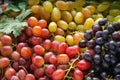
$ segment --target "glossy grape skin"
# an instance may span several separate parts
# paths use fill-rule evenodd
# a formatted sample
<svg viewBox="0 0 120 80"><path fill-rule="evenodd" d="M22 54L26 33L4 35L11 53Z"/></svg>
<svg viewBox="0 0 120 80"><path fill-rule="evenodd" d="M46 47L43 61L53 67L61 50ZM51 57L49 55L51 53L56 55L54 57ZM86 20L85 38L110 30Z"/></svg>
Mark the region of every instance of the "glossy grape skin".
<svg viewBox="0 0 120 80"><path fill-rule="evenodd" d="M17 72L17 76L18 76L20 80L24 80L27 74L23 69L21 69Z"/></svg>
<svg viewBox="0 0 120 80"><path fill-rule="evenodd" d="M37 26L38 22L38 19L34 17L30 17L28 20L28 25L31 27Z"/></svg>
<svg viewBox="0 0 120 80"><path fill-rule="evenodd" d="M32 52L30 48L28 47L23 47L21 50L21 56L26 59L28 59L32 56Z"/></svg>
<svg viewBox="0 0 120 80"><path fill-rule="evenodd" d="M64 42L62 43L60 43L58 47L58 51L56 51L60 54L66 53L65 52L68 47L68 44Z"/></svg>
<svg viewBox="0 0 120 80"><path fill-rule="evenodd" d="M45 10L47 13L51 13L53 9L53 4L49 1L45 1L43 4L43 6Z"/></svg>
<svg viewBox="0 0 120 80"><path fill-rule="evenodd" d="M11 37L7 35L3 35L1 38L1 41L3 45L8 45L12 44L12 38Z"/></svg>
<svg viewBox="0 0 120 80"><path fill-rule="evenodd" d="M90 61L91 62L93 58L91 53L86 52L83 54L83 58L87 61Z"/></svg>
<svg viewBox="0 0 120 80"><path fill-rule="evenodd" d="M51 41L48 39L46 39L43 43L43 48L44 46L45 50L49 50L51 47Z"/></svg>
<svg viewBox="0 0 120 80"><path fill-rule="evenodd" d="M95 40L92 39L90 40L86 43L86 46L89 48L94 48L95 44L96 46Z"/></svg>
<svg viewBox="0 0 120 80"><path fill-rule="evenodd" d="M73 74L74 76L74 80L83 80L84 76L83 72L78 69L76 69Z"/></svg>
<svg viewBox="0 0 120 80"><path fill-rule="evenodd" d="M97 44L94 48L95 52L97 53L101 53L102 51L102 47L98 45Z"/></svg>
<svg viewBox="0 0 120 80"><path fill-rule="evenodd" d="M54 22L50 22L48 26L49 31L51 32L55 32L57 29L57 24Z"/></svg>
<svg viewBox="0 0 120 80"><path fill-rule="evenodd" d="M75 57L77 53L76 50L76 48L72 46L70 48L69 46L66 50L66 54L71 58Z"/></svg>
<svg viewBox="0 0 120 80"><path fill-rule="evenodd" d="M34 5L31 7L32 13L36 14L40 13L41 8L42 7L38 5Z"/></svg>
<svg viewBox="0 0 120 80"><path fill-rule="evenodd" d="M57 23L58 27L59 27L64 30L67 30L68 29L68 25L66 21L62 20L58 20Z"/></svg>
<svg viewBox="0 0 120 80"><path fill-rule="evenodd" d="M34 70L34 75L37 79L44 76L44 72L45 72L43 68L38 68Z"/></svg>
<svg viewBox="0 0 120 80"><path fill-rule="evenodd" d="M55 6L56 4L57 8L59 8L61 10L67 10L68 8L68 4L64 1L56 1Z"/></svg>
<svg viewBox="0 0 120 80"><path fill-rule="evenodd" d="M69 58L68 55L64 54L59 54L57 57L57 63L60 64L67 64L69 62Z"/></svg>
<svg viewBox="0 0 120 80"><path fill-rule="evenodd" d="M1 62L0 69L7 67L10 63L10 62L9 58L5 57L1 57L3 58L0 58L0 64Z"/></svg>
<svg viewBox="0 0 120 80"><path fill-rule="evenodd" d="M27 46L27 44L22 42L20 43L18 43L16 47L16 49L18 52L22 52L21 51L22 48Z"/></svg>
<svg viewBox="0 0 120 80"><path fill-rule="evenodd" d="M57 69L57 70L53 72L52 77L53 80L62 80L63 79L65 74L64 70L60 69ZM56 76L57 75L59 76Z"/></svg>
<svg viewBox="0 0 120 80"><path fill-rule="evenodd" d="M8 80L12 79L10 78L16 74L16 71L12 68L8 68L5 72L5 78L7 78Z"/></svg>
<svg viewBox="0 0 120 80"><path fill-rule="evenodd" d="M60 35L56 35L54 39L55 40L61 43L64 42L65 42L65 37L64 37Z"/></svg>
<svg viewBox="0 0 120 80"><path fill-rule="evenodd" d="M77 12L74 18L74 21L78 24L82 23L84 19L84 15L80 12Z"/></svg>
<svg viewBox="0 0 120 80"><path fill-rule="evenodd" d="M55 53L52 52L47 52L46 54L45 52L44 59L46 63L49 62L49 58Z"/></svg>
<svg viewBox="0 0 120 80"><path fill-rule="evenodd" d="M79 43L79 47L81 48L85 48L86 46L86 40L81 40Z"/></svg>
<svg viewBox="0 0 120 80"><path fill-rule="evenodd" d="M102 30L102 27L97 24L94 24L92 27L93 32L95 33Z"/></svg>
<svg viewBox="0 0 120 80"><path fill-rule="evenodd" d="M43 39L40 37L33 36L28 39L28 43L29 43L33 45L38 45L42 43Z"/></svg>
<svg viewBox="0 0 120 80"><path fill-rule="evenodd" d="M42 33L42 28L39 26L34 26L32 30L34 36L40 37Z"/></svg>
<svg viewBox="0 0 120 80"><path fill-rule="evenodd" d="M33 49L36 54L39 55L43 55L43 54L45 50L41 45L35 45Z"/></svg>
<svg viewBox="0 0 120 80"><path fill-rule="evenodd" d="M38 0L28 0L28 3L30 6L39 4L40 1Z"/></svg>
<svg viewBox="0 0 120 80"><path fill-rule="evenodd" d="M41 37L45 38L45 39L50 37L50 33L48 29L44 28L42 30Z"/></svg>
<svg viewBox="0 0 120 80"><path fill-rule="evenodd" d="M57 57L55 55L51 55L49 58L49 62L52 64L56 64L57 62Z"/></svg>
<svg viewBox="0 0 120 80"><path fill-rule="evenodd" d="M32 74L27 74L25 78L25 80L35 80L35 76Z"/></svg>
<svg viewBox="0 0 120 80"><path fill-rule="evenodd" d="M12 55L11 53L11 58L16 61L19 61L20 57L20 53L16 51L13 51Z"/></svg>

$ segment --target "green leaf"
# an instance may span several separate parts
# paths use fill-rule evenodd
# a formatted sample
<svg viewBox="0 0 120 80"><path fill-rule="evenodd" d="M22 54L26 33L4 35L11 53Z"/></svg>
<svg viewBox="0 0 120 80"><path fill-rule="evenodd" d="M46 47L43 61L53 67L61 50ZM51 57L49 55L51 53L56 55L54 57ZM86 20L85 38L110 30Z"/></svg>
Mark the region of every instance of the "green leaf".
<svg viewBox="0 0 120 80"><path fill-rule="evenodd" d="M22 21L28 16L32 13L31 10L27 10L21 13L21 14L16 17L16 19L19 19L17 20Z"/></svg>
<svg viewBox="0 0 120 80"><path fill-rule="evenodd" d="M27 5L27 3L25 2L20 2L19 4L18 2L18 6L21 10L25 10Z"/></svg>
<svg viewBox="0 0 120 80"><path fill-rule="evenodd" d="M7 7L7 10L11 10L15 12L19 12L21 10L19 8L11 3L9 3Z"/></svg>
<svg viewBox="0 0 120 80"><path fill-rule="evenodd" d="M15 20L12 18L6 18L8 19L4 19L4 20L0 22L0 32L7 34L8 34L12 33L14 36L15 37L19 36L21 32L24 28L24 26L28 26L27 22L20 22L19 20Z"/></svg>

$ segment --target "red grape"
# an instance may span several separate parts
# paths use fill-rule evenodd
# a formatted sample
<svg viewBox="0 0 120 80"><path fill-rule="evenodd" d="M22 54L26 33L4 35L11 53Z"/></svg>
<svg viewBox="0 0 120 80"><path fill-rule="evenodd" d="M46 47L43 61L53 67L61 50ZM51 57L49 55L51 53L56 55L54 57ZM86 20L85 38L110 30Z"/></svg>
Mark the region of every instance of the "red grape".
<svg viewBox="0 0 120 80"><path fill-rule="evenodd" d="M84 60L80 60L77 64L78 69L79 69L83 71L83 70L87 70L90 69L91 65L91 63Z"/></svg>
<svg viewBox="0 0 120 80"><path fill-rule="evenodd" d="M20 79L16 76L12 76L10 80L22 80Z"/></svg>
<svg viewBox="0 0 120 80"><path fill-rule="evenodd" d="M27 74L24 80L35 80L35 76L32 74Z"/></svg>
<svg viewBox="0 0 120 80"><path fill-rule="evenodd" d="M64 42L60 44L58 48L58 53L62 54L65 53L65 52L68 47L68 45Z"/></svg>
<svg viewBox="0 0 120 80"><path fill-rule="evenodd" d="M18 76L20 80L25 80L26 75L27 75L25 71L22 69L18 71L17 76Z"/></svg>
<svg viewBox="0 0 120 80"><path fill-rule="evenodd" d="M44 58L45 62L49 62L49 58L53 55L53 52L47 52L46 54L45 52Z"/></svg>
<svg viewBox="0 0 120 80"><path fill-rule="evenodd" d="M19 61L20 57L21 57L19 53L20 52L14 51L13 51L11 55L11 58L16 61Z"/></svg>
<svg viewBox="0 0 120 80"><path fill-rule="evenodd" d="M66 53L70 58L74 58L72 57L76 56L76 48L72 46L71 46L66 49Z"/></svg>
<svg viewBox="0 0 120 80"><path fill-rule="evenodd" d="M31 64L30 67L31 71L32 70L38 69L36 68L38 67L33 64Z"/></svg>
<svg viewBox="0 0 120 80"><path fill-rule="evenodd" d="M78 69L76 69L73 74L74 78L74 80L83 80L84 76L83 72Z"/></svg>
<svg viewBox="0 0 120 80"><path fill-rule="evenodd" d="M53 41L51 44L51 49L55 52L59 51L58 50L59 44L61 44L57 41Z"/></svg>
<svg viewBox="0 0 120 80"><path fill-rule="evenodd" d="M45 69L45 74L49 77L51 77L53 73L56 69L56 67L54 65L50 64L51 65L47 65Z"/></svg>
<svg viewBox="0 0 120 80"><path fill-rule="evenodd" d="M42 68L38 68L34 70L34 75L37 79L44 76L44 69Z"/></svg>
<svg viewBox="0 0 120 80"><path fill-rule="evenodd" d="M57 69L61 69L64 70L68 69L68 65L66 64L61 64L63 65L59 65L58 64Z"/></svg>
<svg viewBox="0 0 120 80"><path fill-rule="evenodd" d="M12 66L15 70L16 71L20 70L19 69L19 63L18 62L14 62L12 65Z"/></svg>
<svg viewBox="0 0 120 80"><path fill-rule="evenodd" d="M53 80L62 80L63 79L65 75L65 71L61 69L57 69L57 70L53 72L52 77Z"/></svg>
<svg viewBox="0 0 120 80"><path fill-rule="evenodd" d="M43 48L44 46L45 50L49 50L51 47L51 41L48 39L46 39L43 43Z"/></svg>
<svg viewBox="0 0 120 80"><path fill-rule="evenodd" d="M25 59L21 57L19 60L19 64L21 65L25 65L27 63Z"/></svg>
<svg viewBox="0 0 120 80"><path fill-rule="evenodd" d="M9 58L5 57L1 57L0 60L0 69L7 67L10 63L10 62Z"/></svg>
<svg viewBox="0 0 120 80"><path fill-rule="evenodd" d="M36 54L39 55L43 55L43 54L45 50L41 45L35 45L33 49Z"/></svg>
<svg viewBox="0 0 120 80"><path fill-rule="evenodd" d="M47 27L47 21L43 19L42 19L38 21L38 26L41 26L43 28Z"/></svg>
<svg viewBox="0 0 120 80"><path fill-rule="evenodd" d="M32 58L32 62L35 66L40 67L44 64L44 61L43 57L39 56L36 56Z"/></svg>
<svg viewBox="0 0 120 80"><path fill-rule="evenodd" d="M30 27L25 27L25 32L27 36L32 36L34 34L32 32L32 28Z"/></svg>
<svg viewBox="0 0 120 80"><path fill-rule="evenodd" d="M42 38L40 37L33 36L29 38L29 43L33 44L34 45L38 45L42 43Z"/></svg>
<svg viewBox="0 0 120 80"><path fill-rule="evenodd" d="M30 48L28 47L23 47L21 50L21 56L26 59L28 59L32 56L32 52Z"/></svg>
<svg viewBox="0 0 120 80"><path fill-rule="evenodd" d="M1 38L1 41L3 45L8 45L12 44L12 38L11 37L7 35L3 35Z"/></svg>
<svg viewBox="0 0 120 80"><path fill-rule="evenodd" d="M68 55L64 54L59 54L57 57L57 63L60 64L67 64L69 62L69 58Z"/></svg>
<svg viewBox="0 0 120 80"><path fill-rule="evenodd" d="M17 51L20 52L21 52L21 50L22 48L27 46L27 44L22 42L18 44L16 48Z"/></svg>
<svg viewBox="0 0 120 80"><path fill-rule="evenodd" d="M55 55L53 55L49 57L49 62L52 64L56 64L57 63L57 59Z"/></svg>
<svg viewBox="0 0 120 80"><path fill-rule="evenodd" d="M12 68L8 68L7 70L6 68L5 74L5 78L9 80L10 80L12 76L16 75L16 71Z"/></svg>
<svg viewBox="0 0 120 80"><path fill-rule="evenodd" d="M10 56L12 54L13 50L11 46L3 46L1 50L1 54L4 56Z"/></svg>
<svg viewBox="0 0 120 80"><path fill-rule="evenodd" d="M45 38L49 38L50 34L49 30L45 28L43 28L42 31L41 37L47 39Z"/></svg>

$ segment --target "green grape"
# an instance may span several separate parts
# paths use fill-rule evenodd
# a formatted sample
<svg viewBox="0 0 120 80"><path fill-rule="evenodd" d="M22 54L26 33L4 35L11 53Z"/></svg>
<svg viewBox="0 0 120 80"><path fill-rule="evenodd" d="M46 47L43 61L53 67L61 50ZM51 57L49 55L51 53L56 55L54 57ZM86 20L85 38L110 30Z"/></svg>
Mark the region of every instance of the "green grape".
<svg viewBox="0 0 120 80"><path fill-rule="evenodd" d="M77 13L74 18L74 21L78 24L82 23L84 19L84 15L80 12L77 12Z"/></svg>
<svg viewBox="0 0 120 80"><path fill-rule="evenodd" d="M60 35L56 35L54 39L55 40L61 43L64 42L65 42L65 37L64 37Z"/></svg>
<svg viewBox="0 0 120 80"><path fill-rule="evenodd" d="M114 16L120 15L120 10L118 9L113 9L109 11L109 15Z"/></svg>
<svg viewBox="0 0 120 80"><path fill-rule="evenodd" d="M98 12L102 12L109 8L110 4L109 2L104 2L102 3L97 6L97 10Z"/></svg>
<svg viewBox="0 0 120 80"><path fill-rule="evenodd" d="M51 17L52 21L56 21L60 20L61 16L61 12L60 11L57 7L54 7L52 11Z"/></svg>
<svg viewBox="0 0 120 80"><path fill-rule="evenodd" d="M84 31L91 29L93 24L94 24L94 20L91 18L87 18L84 24Z"/></svg>
<svg viewBox="0 0 120 80"><path fill-rule="evenodd" d="M120 20L120 15L119 15L114 18L114 22L119 22Z"/></svg>
<svg viewBox="0 0 120 80"><path fill-rule="evenodd" d="M109 23L113 23L114 17L115 16L108 15L107 18L109 22Z"/></svg>
<svg viewBox="0 0 120 80"><path fill-rule="evenodd" d="M56 1L56 4L55 4L57 8L59 8L61 10L67 10L68 8L68 4L66 2L62 1Z"/></svg>
<svg viewBox="0 0 120 80"><path fill-rule="evenodd" d="M77 13L77 11L73 9L71 12L71 14L74 18Z"/></svg>
<svg viewBox="0 0 120 80"><path fill-rule="evenodd" d="M77 11L81 11L82 10L82 6L85 4L85 0L76 0L75 3L75 8Z"/></svg>
<svg viewBox="0 0 120 80"><path fill-rule="evenodd" d="M67 44L72 46L73 44L74 46L74 40L72 35L68 35L67 34L66 39Z"/></svg>
<svg viewBox="0 0 120 80"><path fill-rule="evenodd" d="M51 13L53 9L53 6L51 2L49 1L45 1L43 4L43 6L46 12Z"/></svg>
<svg viewBox="0 0 120 80"><path fill-rule="evenodd" d="M50 22L48 28L50 32L55 32L57 29L57 24L54 22Z"/></svg>
<svg viewBox="0 0 120 80"><path fill-rule="evenodd" d="M31 6L39 4L40 0L28 0L28 4Z"/></svg>
<svg viewBox="0 0 120 80"><path fill-rule="evenodd" d="M70 12L66 11L63 11L62 14L62 20L63 20L69 23L71 21L72 21L73 18Z"/></svg>
<svg viewBox="0 0 120 80"><path fill-rule="evenodd" d="M77 25L77 28L76 26L75 30L80 32L84 32L84 25Z"/></svg>
<svg viewBox="0 0 120 80"><path fill-rule="evenodd" d="M63 20L59 20L57 23L58 27L59 27L64 30L67 30L68 26L67 22Z"/></svg>
<svg viewBox="0 0 120 80"><path fill-rule="evenodd" d="M76 26L77 26L75 22L71 21L73 22L69 22L68 26L69 25L68 29L69 28L71 30L75 30Z"/></svg>
<svg viewBox="0 0 120 80"><path fill-rule="evenodd" d="M104 18L104 16L100 13L99 12L96 16L96 19L95 20L99 18Z"/></svg>

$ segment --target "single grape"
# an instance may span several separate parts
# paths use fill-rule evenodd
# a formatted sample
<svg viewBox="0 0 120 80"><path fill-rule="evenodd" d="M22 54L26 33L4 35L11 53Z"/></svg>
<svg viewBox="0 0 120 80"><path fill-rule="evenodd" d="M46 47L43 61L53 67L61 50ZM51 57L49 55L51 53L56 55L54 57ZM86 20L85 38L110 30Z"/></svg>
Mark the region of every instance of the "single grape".
<svg viewBox="0 0 120 80"><path fill-rule="evenodd" d="M16 72L13 68L8 68L7 70L6 68L5 74L6 75L4 75L6 79L11 80L12 76L13 76L17 73Z"/></svg>
<svg viewBox="0 0 120 80"><path fill-rule="evenodd" d="M35 45L33 48L34 52L38 55L43 55L45 50L41 45Z"/></svg>
<svg viewBox="0 0 120 80"><path fill-rule="evenodd" d="M10 80L21 80L16 76L12 76Z"/></svg>
<svg viewBox="0 0 120 80"><path fill-rule="evenodd" d="M44 62L44 61L43 57L39 56L36 56L32 58L32 62L35 66L39 67L43 66Z"/></svg>
<svg viewBox="0 0 120 80"><path fill-rule="evenodd" d="M18 76L20 80L24 80L27 74L23 69L21 69L17 72L17 76Z"/></svg>
<svg viewBox="0 0 120 80"><path fill-rule="evenodd" d="M74 80L83 80L84 76L83 72L81 70L77 69L76 69L73 74L74 78Z"/></svg>
<svg viewBox="0 0 120 80"><path fill-rule="evenodd" d="M58 20L57 22L57 26L64 30L67 30L68 29L68 25L66 21L62 20Z"/></svg>
<svg viewBox="0 0 120 80"><path fill-rule="evenodd" d="M32 52L30 47L23 47L21 50L21 56L26 59L30 59L31 55L32 57Z"/></svg>
<svg viewBox="0 0 120 80"><path fill-rule="evenodd" d="M0 64L1 62L0 69L7 67L10 63L10 62L9 58L5 57L1 57L3 58L0 58Z"/></svg>
<svg viewBox="0 0 120 80"><path fill-rule="evenodd" d="M27 74L25 78L25 80L35 80L35 76L32 74Z"/></svg>
<svg viewBox="0 0 120 80"><path fill-rule="evenodd" d="M34 70L34 75L37 79L44 76L44 69L42 68L38 68Z"/></svg>
<svg viewBox="0 0 120 80"><path fill-rule="evenodd" d="M34 17L30 17L29 19L28 17L28 25L31 27L37 26L38 23L38 19Z"/></svg>
<svg viewBox="0 0 120 80"><path fill-rule="evenodd" d="M69 58L67 54L59 54L57 57L57 63L60 64L67 64L69 62Z"/></svg>
<svg viewBox="0 0 120 80"><path fill-rule="evenodd" d="M12 38L11 37L7 35L3 35L1 38L1 41L3 45L8 45L12 44Z"/></svg>
<svg viewBox="0 0 120 80"><path fill-rule="evenodd" d="M19 61L20 57L21 57L19 52L15 51L13 51L11 55L11 58L16 61Z"/></svg>

